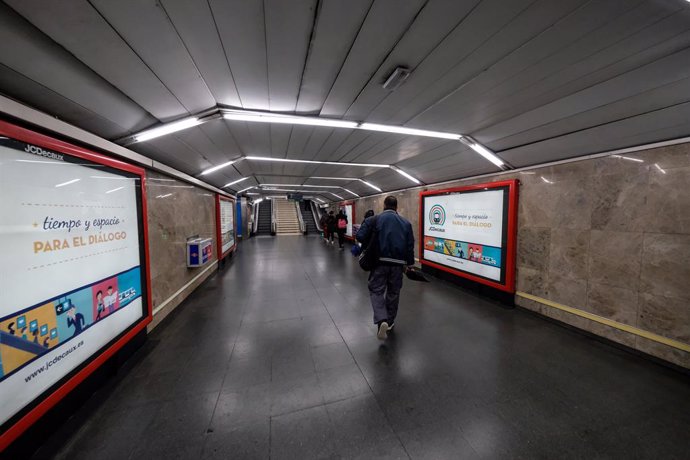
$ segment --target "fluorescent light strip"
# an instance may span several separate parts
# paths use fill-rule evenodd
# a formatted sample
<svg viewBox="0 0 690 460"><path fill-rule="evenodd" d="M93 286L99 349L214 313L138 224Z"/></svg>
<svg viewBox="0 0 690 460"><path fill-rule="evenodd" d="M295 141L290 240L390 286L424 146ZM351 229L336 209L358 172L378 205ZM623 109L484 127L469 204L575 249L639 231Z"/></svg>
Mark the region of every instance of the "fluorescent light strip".
<svg viewBox="0 0 690 460"><path fill-rule="evenodd" d="M360 123L359 129L374 131L420 136L446 139L453 140L460 140L461 136L460 134L451 133L426 130L409 128L401 126L387 125L368 123Z"/></svg>
<svg viewBox="0 0 690 460"><path fill-rule="evenodd" d="M357 178L339 177L328 177L314 176L310 176L312 177L308 177L308 179L312 179L333 180L338 180L353 181L357 181L361 179Z"/></svg>
<svg viewBox="0 0 690 460"><path fill-rule="evenodd" d="M659 165L655 163L654 165L658 170L664 174L666 174L666 171L659 166ZM690 1L690 0L687 0L689 1Z"/></svg>
<svg viewBox="0 0 690 460"><path fill-rule="evenodd" d="M56 189L57 187L61 187L75 183L81 180L77 178L63 183L57 184L55 185Z"/></svg>
<svg viewBox="0 0 690 460"><path fill-rule="evenodd" d="M340 199L340 200L344 200L344 198L332 192L326 192L328 193Z"/></svg>
<svg viewBox="0 0 690 460"><path fill-rule="evenodd" d="M362 179L359 179L360 181L368 186L373 189L379 192L382 192L382 189Z"/></svg>
<svg viewBox="0 0 690 460"><path fill-rule="evenodd" d="M226 167L232 165L235 161L233 160L205 170L204 171L200 173L200 176L206 175Z"/></svg>
<svg viewBox="0 0 690 460"><path fill-rule="evenodd" d="M155 198L165 198L173 195L173 193L167 193L169 194L161 195L159 195Z"/></svg>
<svg viewBox="0 0 690 460"><path fill-rule="evenodd" d="M320 185L298 184L260 184L261 186L276 187L300 187L321 188L341 188L343 187L336 186Z"/></svg>
<svg viewBox="0 0 690 460"><path fill-rule="evenodd" d="M461 136L460 141L467 146L495 165L502 169L505 164L505 162L497 156L490 150L479 143L475 140L468 136Z"/></svg>
<svg viewBox="0 0 690 460"><path fill-rule="evenodd" d="M140 142L145 141L169 134L196 126L202 123L198 117L193 117L164 125L159 127L144 131L134 136L135 142Z"/></svg>
<svg viewBox="0 0 690 460"><path fill-rule="evenodd" d="M231 186L238 183L248 179L250 177L244 177L224 185L220 188L224 188L230 186Z"/></svg>
<svg viewBox="0 0 690 460"><path fill-rule="evenodd" d="M125 188L124 186L120 187L104 192L107 194L112 193L114 192Z"/></svg>
<svg viewBox="0 0 690 460"><path fill-rule="evenodd" d="M361 196L345 188L341 188L345 191L359 198Z"/></svg>
<svg viewBox="0 0 690 460"><path fill-rule="evenodd" d="M391 166L391 169L395 170L396 172L410 180L416 184L421 184L421 181L420 181L409 174L403 171L399 168L395 166Z"/></svg>
<svg viewBox="0 0 690 460"><path fill-rule="evenodd" d="M323 161L309 160L300 160L294 159L278 158L255 156L248 156L243 159L254 161L284 162L293 163L320 164L343 166L372 167L375 168L388 168L390 165L376 164L358 163L336 162Z"/></svg>
<svg viewBox="0 0 690 460"><path fill-rule="evenodd" d="M244 189L238 191L237 193L239 194L251 189L256 188L256 186L250 186L252 187L248 187Z"/></svg>
<svg viewBox="0 0 690 460"><path fill-rule="evenodd" d="M332 127L353 129L358 127L359 123L352 121L311 117L304 117L287 115L271 114L259 112L235 111L224 111L223 117L229 120L255 122L289 124Z"/></svg>

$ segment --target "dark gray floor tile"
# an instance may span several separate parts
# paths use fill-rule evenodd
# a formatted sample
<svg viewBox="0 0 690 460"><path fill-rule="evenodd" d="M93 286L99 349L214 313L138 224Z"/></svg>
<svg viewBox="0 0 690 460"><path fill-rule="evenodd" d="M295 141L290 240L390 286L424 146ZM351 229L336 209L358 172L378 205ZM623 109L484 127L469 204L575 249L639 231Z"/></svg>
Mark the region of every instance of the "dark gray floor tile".
<svg viewBox="0 0 690 460"><path fill-rule="evenodd" d="M309 375L290 378L272 382L270 386L271 398L271 415L280 415L324 404L323 394L319 385L316 374L307 374Z"/></svg>
<svg viewBox="0 0 690 460"><path fill-rule="evenodd" d="M344 366L350 364L354 364L354 360L347 346L342 342L330 344L314 347L312 347L311 351L315 367L317 371L325 370L330 368Z"/></svg>
<svg viewBox="0 0 690 460"><path fill-rule="evenodd" d="M226 427L215 429L206 435L202 458L223 460L232 459L268 459L270 450L270 418L266 417L261 420L256 420L232 427Z"/></svg>
<svg viewBox="0 0 690 460"><path fill-rule="evenodd" d="M370 387L358 367L354 364L350 364L344 366L331 368L318 372L318 379L320 387L326 402L331 402L371 393Z"/></svg>
<svg viewBox="0 0 690 460"><path fill-rule="evenodd" d="M281 459L336 458L337 449L334 439L335 432L330 422L326 409L323 405L271 418L271 459Z"/></svg>

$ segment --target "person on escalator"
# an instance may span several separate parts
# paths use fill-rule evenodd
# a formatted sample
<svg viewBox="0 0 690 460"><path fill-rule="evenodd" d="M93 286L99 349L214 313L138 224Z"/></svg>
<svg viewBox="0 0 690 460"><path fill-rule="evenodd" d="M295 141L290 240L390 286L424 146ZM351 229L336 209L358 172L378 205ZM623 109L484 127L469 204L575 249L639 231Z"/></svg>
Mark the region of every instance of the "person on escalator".
<svg viewBox="0 0 690 460"><path fill-rule="evenodd" d="M347 230L348 220L347 216L342 209L341 209L336 217L337 229L339 247L340 251L344 249L344 241L346 230Z"/></svg>

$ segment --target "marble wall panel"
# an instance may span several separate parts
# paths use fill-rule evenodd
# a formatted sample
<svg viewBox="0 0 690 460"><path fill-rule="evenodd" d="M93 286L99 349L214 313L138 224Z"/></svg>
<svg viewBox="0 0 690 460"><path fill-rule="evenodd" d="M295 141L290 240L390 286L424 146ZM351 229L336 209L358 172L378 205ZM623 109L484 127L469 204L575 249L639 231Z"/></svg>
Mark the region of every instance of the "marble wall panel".
<svg viewBox="0 0 690 460"><path fill-rule="evenodd" d="M648 172L637 174L613 174L597 175L593 180L592 228L599 230L641 232L647 227L649 218L647 205L648 197Z"/></svg>
<svg viewBox="0 0 690 460"><path fill-rule="evenodd" d="M638 315L638 294L636 290L595 283L589 283L588 288L586 310L599 316L633 326L637 325Z"/></svg>
<svg viewBox="0 0 690 460"><path fill-rule="evenodd" d="M642 293L639 299L639 315L638 326L643 329L670 338L686 343L690 343L690 303L684 299L665 297Z"/></svg>
<svg viewBox="0 0 690 460"><path fill-rule="evenodd" d="M548 299L561 304L572 307L582 309L586 308L587 290L587 280L577 280L556 275L549 274L547 287Z"/></svg>
<svg viewBox="0 0 690 460"><path fill-rule="evenodd" d="M524 227L519 230L518 237L517 266L543 271L547 270L550 256L550 246L551 230L547 228Z"/></svg>
<svg viewBox="0 0 690 460"><path fill-rule="evenodd" d="M598 283L618 287L637 289L639 281L643 236L641 233L619 232L592 230L590 234L589 255L589 277L590 282Z"/></svg>
<svg viewBox="0 0 690 460"><path fill-rule="evenodd" d="M185 254L187 237L196 236L214 238L214 248L212 260L216 260L215 209L215 199L213 193L156 172L147 171L147 198L149 237L149 251L151 262L151 290L154 309L195 277L203 269L199 268L187 268Z"/></svg>
<svg viewBox="0 0 690 460"><path fill-rule="evenodd" d="M566 278L581 279L586 279L588 274L588 255L590 239L590 231L565 228L554 228L550 230L548 270L550 272Z"/></svg>
<svg viewBox="0 0 690 460"><path fill-rule="evenodd" d="M522 266L518 266L516 276L517 284L520 288L521 291L544 298L548 298L548 293L547 289L548 283L548 272Z"/></svg>
<svg viewBox="0 0 690 460"><path fill-rule="evenodd" d="M655 169L651 170L649 176L648 205L644 221L645 226L644 231L650 232L690 234L690 194L687 187L690 183L690 167L678 167L680 168Z"/></svg>
<svg viewBox="0 0 690 460"><path fill-rule="evenodd" d="M672 234L644 234L644 246L642 258L641 283L640 290L645 293L661 296L690 300L690 235Z"/></svg>

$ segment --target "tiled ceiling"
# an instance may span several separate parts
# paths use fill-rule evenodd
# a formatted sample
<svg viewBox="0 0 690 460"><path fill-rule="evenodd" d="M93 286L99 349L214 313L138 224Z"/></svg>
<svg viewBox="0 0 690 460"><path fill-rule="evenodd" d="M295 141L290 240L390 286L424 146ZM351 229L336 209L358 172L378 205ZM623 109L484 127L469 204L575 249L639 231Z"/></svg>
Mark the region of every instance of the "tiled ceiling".
<svg viewBox="0 0 690 460"><path fill-rule="evenodd" d="M690 3L684 0L262 0L59 0L5 0L0 8L0 92L113 141L143 129L219 106L384 123L468 134L492 149L515 168L690 135ZM175 134L128 146L134 150L191 175L243 155L350 162L394 164L427 183L497 171L494 165L455 141L335 128L237 122L218 119ZM308 178L312 176L354 177L369 180L385 190L407 187L411 183L393 171L359 167L243 161L203 178L217 187L246 176L252 177L232 187L236 190L261 183L340 185L362 195L375 192L360 181L335 182ZM411 68L411 77L395 91L384 90L382 83L397 65Z"/></svg>

